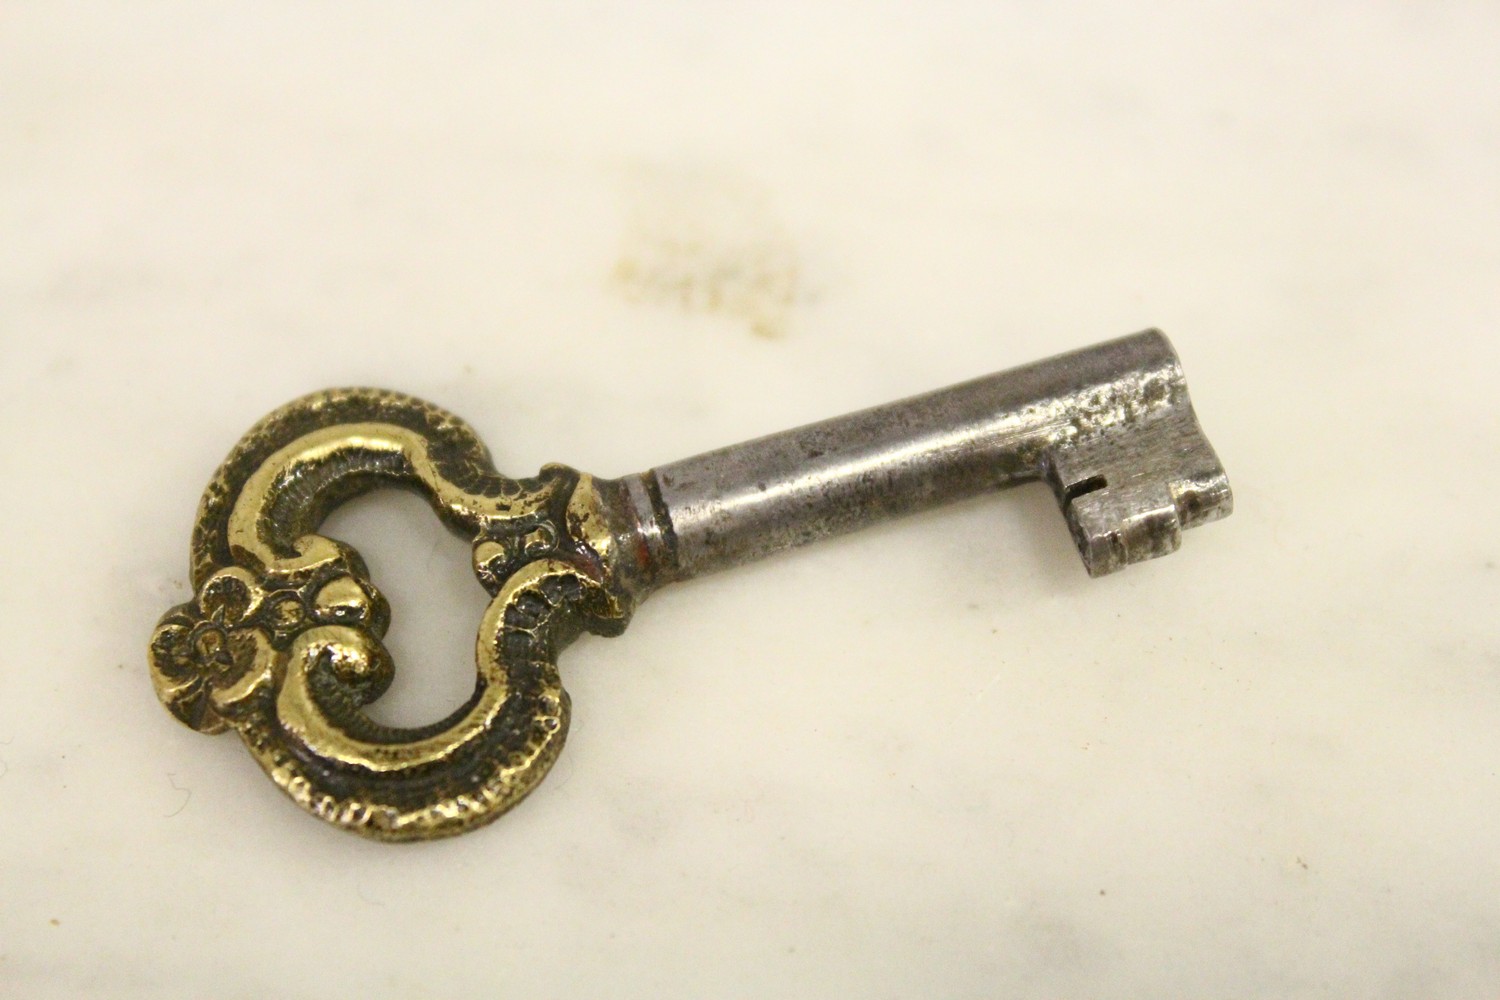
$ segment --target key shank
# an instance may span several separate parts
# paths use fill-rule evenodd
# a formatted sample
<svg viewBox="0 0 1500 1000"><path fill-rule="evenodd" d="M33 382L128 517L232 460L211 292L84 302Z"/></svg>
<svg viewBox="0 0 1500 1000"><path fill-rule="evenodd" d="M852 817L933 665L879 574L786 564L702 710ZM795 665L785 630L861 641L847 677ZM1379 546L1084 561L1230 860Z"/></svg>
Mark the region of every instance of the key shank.
<svg viewBox="0 0 1500 1000"><path fill-rule="evenodd" d="M1196 420L1179 360L1166 337L1153 329L939 390L695 456L616 481L628 512L623 550L640 553L634 572L649 585L690 578L873 523L1016 483L1044 479L1051 484L1089 574L1096 576L1178 549L1182 530L1230 514L1233 499L1225 473Z"/></svg>

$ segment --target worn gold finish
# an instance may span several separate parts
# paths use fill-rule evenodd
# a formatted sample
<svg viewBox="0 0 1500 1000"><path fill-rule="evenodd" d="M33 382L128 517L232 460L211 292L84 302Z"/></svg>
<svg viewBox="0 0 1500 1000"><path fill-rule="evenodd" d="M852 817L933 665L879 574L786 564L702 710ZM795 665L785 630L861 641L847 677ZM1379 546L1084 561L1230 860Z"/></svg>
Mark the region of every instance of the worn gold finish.
<svg viewBox="0 0 1500 1000"><path fill-rule="evenodd" d="M562 466L548 466L534 479L510 480L494 472L486 449L465 422L421 400L376 389L323 391L291 403L256 425L233 450L203 495L192 545L193 601L170 610L157 627L149 650L154 682L165 707L191 728L210 733L233 727L270 777L303 808L341 827L384 840L410 840L455 834L493 819L525 796L545 774L563 744L570 708L554 663L557 651L584 630L611 635L623 629L633 606L632 589L616 578L611 536L594 479ZM478 679L473 697L446 720L414 730L377 725L361 709L388 688L394 667L382 643L390 611L355 550L314 531L334 505L371 489L392 484L418 490L449 527L473 539L475 574L494 597L481 621L476 652Z"/></svg>

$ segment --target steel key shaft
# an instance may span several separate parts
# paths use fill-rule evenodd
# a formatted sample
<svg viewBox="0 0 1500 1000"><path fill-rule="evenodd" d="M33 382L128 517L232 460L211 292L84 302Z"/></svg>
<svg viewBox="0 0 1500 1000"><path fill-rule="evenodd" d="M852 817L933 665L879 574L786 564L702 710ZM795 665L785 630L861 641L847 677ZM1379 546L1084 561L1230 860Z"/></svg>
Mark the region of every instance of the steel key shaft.
<svg viewBox="0 0 1500 1000"><path fill-rule="evenodd" d="M1055 492L1089 574L1097 576L1178 548L1182 529L1228 515L1233 501L1226 475L1196 421L1179 361L1166 337L1153 329L965 383L685 459L621 481L654 565L642 569L652 581L684 579L731 566L831 535L1019 482L1046 479Z"/></svg>
<svg viewBox="0 0 1500 1000"><path fill-rule="evenodd" d="M1147 331L952 387L664 465L642 474L606 481L558 464L519 481L497 474L479 437L459 418L423 400L379 389L333 389L296 400L257 423L230 453L203 495L191 544L192 599L165 614L152 637L148 659L158 696L177 719L204 733L234 728L265 772L301 807L344 829L383 840L419 840L459 833L496 818L539 783L563 746L570 706L556 669L556 654L582 631L617 635L652 589L894 516L1019 482L1042 479L1051 483L1089 574L1098 575L1177 549L1183 529L1227 515L1233 502L1225 473L1197 424L1178 360L1162 333ZM417 490L451 529L471 539L474 571L492 598L479 627L475 694L446 720L403 730L375 723L362 709L387 689L395 668L383 643L391 612L356 550L317 531L333 506L383 484Z"/></svg>

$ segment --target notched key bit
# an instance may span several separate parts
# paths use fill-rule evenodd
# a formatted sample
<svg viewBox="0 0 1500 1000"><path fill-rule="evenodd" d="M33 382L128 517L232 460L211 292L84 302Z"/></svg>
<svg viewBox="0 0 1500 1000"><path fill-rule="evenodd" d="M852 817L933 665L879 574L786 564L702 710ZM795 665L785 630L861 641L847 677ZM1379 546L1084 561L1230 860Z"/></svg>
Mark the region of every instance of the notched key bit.
<svg viewBox="0 0 1500 1000"><path fill-rule="evenodd" d="M1162 333L1147 331L917 397L744 443L611 481L554 464L517 481L498 475L476 433L458 417L413 397L376 389L333 389L295 400L252 427L221 466L202 499L191 544L193 600L166 613L152 637L149 656L157 694L179 721L206 733L234 727L263 769L296 803L333 824L381 840L418 840L455 834L492 820L523 798L543 777L563 745L570 709L556 669L556 654L582 631L618 635L641 600L658 587L882 520L1015 483L1043 479L1052 486L1088 573L1097 576L1178 549L1183 529L1228 515L1233 505L1227 478L1194 415L1178 359ZM331 508L360 493L392 484L419 491L449 528L472 540L473 570L492 598L479 627L475 694L448 718L423 728L393 728L373 722L362 709L387 689L395 669L383 644L390 609L354 548L316 533Z"/></svg>

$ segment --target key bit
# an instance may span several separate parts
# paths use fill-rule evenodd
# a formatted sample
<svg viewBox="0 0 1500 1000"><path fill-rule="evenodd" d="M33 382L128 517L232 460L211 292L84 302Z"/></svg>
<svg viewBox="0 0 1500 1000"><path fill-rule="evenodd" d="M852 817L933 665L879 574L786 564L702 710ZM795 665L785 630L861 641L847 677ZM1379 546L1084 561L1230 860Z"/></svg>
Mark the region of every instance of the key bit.
<svg viewBox="0 0 1500 1000"><path fill-rule="evenodd" d="M607 481L555 464L524 480L500 476L476 433L460 419L423 400L379 389L333 389L295 400L258 422L232 450L203 495L190 547L194 599L167 612L151 639L149 658L156 691L172 715L202 733L234 728L265 772L300 806L341 828L382 840L418 840L456 834L492 820L517 803L542 779L563 745L571 707L555 667L558 652L583 631L612 636L623 630L640 601L659 587L902 514L1021 482L1046 480L1055 493L1087 571L1094 577L1178 549L1183 530L1230 514L1233 501L1226 475L1196 421L1179 361L1162 333L1147 331L962 384ZM383 485L420 491L448 527L472 541L473 571L492 598L479 626L474 695L445 720L417 729L380 726L362 710L389 686L395 668L382 642L391 612L355 549L316 532L336 504Z"/></svg>

